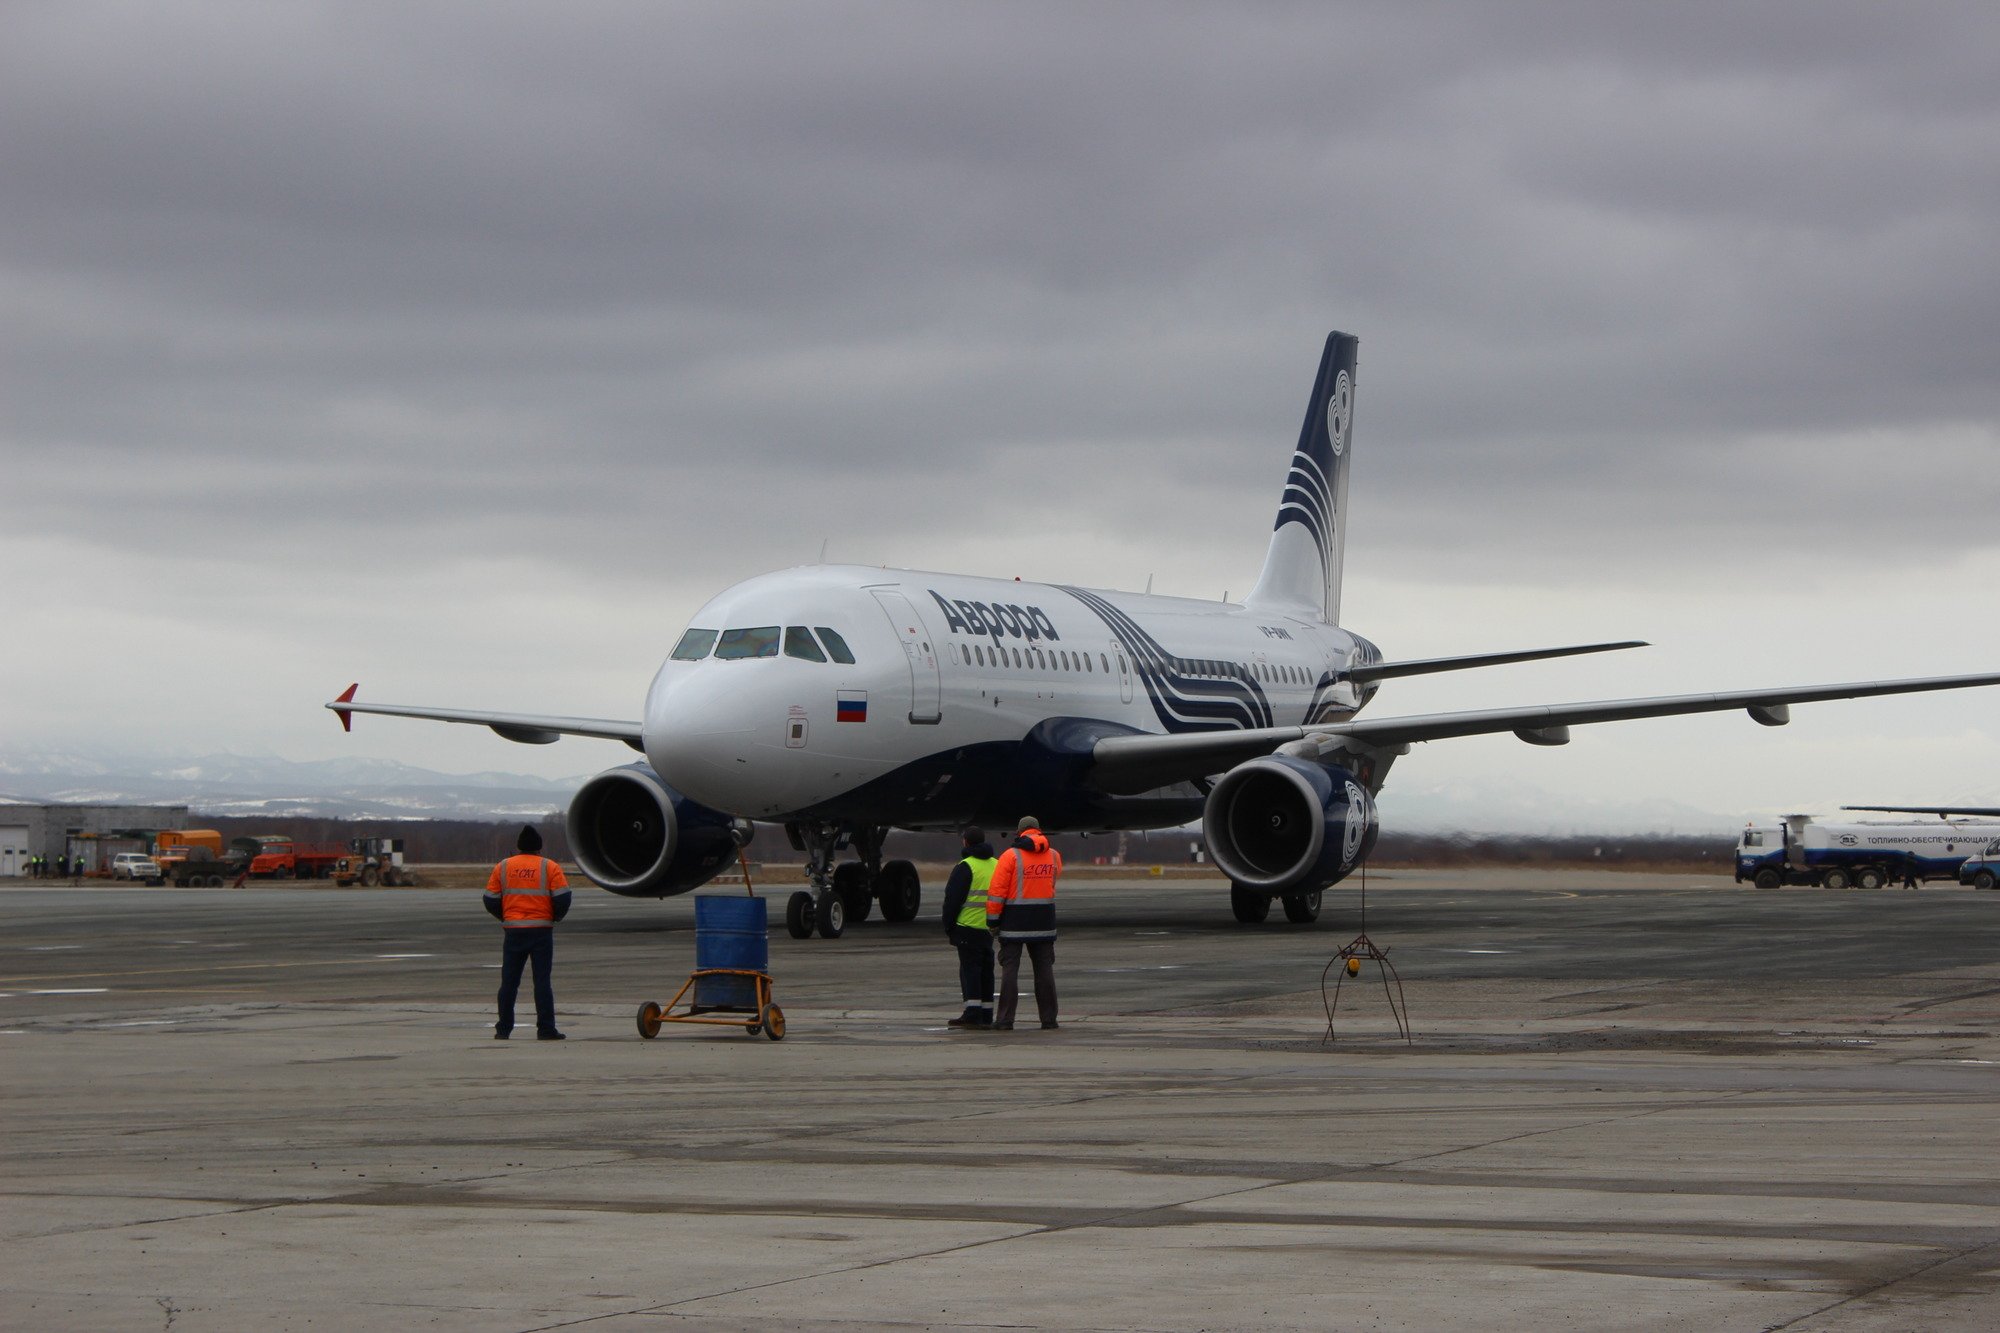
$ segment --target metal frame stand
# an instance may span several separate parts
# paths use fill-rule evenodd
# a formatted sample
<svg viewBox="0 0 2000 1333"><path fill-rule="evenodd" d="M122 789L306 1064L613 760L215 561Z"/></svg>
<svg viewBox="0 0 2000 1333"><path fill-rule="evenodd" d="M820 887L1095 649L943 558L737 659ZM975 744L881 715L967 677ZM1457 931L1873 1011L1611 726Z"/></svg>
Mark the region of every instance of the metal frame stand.
<svg viewBox="0 0 2000 1333"><path fill-rule="evenodd" d="M1343 983L1347 978L1358 976L1363 959L1373 961L1379 969L1389 1007L1397 1026L1398 1033L1407 1044L1413 1044L1413 1035L1400 976L1388 957L1388 949L1378 946L1366 932L1366 863L1361 867L1360 902L1360 933L1333 955L1322 974L1321 987L1327 1022L1322 1044L1332 1043L1336 1038L1334 1023ZM1325 984L1326 978L1337 966L1340 970L1329 998Z"/></svg>

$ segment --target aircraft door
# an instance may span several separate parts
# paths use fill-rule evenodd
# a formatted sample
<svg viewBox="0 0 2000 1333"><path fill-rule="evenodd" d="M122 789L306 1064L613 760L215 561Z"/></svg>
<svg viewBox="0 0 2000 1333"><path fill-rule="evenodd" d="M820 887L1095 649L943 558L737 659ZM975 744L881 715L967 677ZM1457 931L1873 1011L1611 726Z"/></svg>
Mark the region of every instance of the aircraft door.
<svg viewBox="0 0 2000 1333"><path fill-rule="evenodd" d="M1112 652L1119 678L1121 701L1127 703L1133 702L1133 682L1131 665L1125 646L1121 641L1113 640Z"/></svg>
<svg viewBox="0 0 2000 1333"><path fill-rule="evenodd" d="M938 658L928 632L909 599L895 588L879 587L869 589L894 627L905 652L911 678L912 700L908 718L914 724L935 724L941 720L941 690Z"/></svg>

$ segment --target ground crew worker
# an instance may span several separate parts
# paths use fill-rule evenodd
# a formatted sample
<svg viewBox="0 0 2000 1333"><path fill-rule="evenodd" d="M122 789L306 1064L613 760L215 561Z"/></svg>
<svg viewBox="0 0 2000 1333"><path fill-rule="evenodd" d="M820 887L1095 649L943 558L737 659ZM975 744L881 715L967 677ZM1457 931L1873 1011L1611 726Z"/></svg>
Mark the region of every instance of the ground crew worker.
<svg viewBox="0 0 2000 1333"><path fill-rule="evenodd" d="M969 827L961 831L963 858L954 866L945 886L942 918L946 933L958 952L963 1013L948 1022L949 1028L985 1028L993 1023L994 952L992 936L987 924L988 888L996 862L995 855L982 830Z"/></svg>
<svg viewBox="0 0 2000 1333"><path fill-rule="evenodd" d="M486 911L504 924L503 962L494 1038L507 1040L514 1026L515 1002L524 966L532 962L537 1040L562 1040L567 1035L556 1029L552 976L554 926L568 914L572 899L563 870L557 863L541 856L542 838L533 826L523 826L517 840L519 854L505 858L491 872L484 896Z"/></svg>
<svg viewBox="0 0 2000 1333"><path fill-rule="evenodd" d="M998 857L989 884L987 906L989 927L999 934L1000 989L992 1029L1012 1030L1018 1002L1018 975L1021 954L1025 946L1033 968L1036 1004L1043 1029L1057 1029L1057 998L1054 974L1055 892L1063 861L1030 815L1019 820L1015 842Z"/></svg>

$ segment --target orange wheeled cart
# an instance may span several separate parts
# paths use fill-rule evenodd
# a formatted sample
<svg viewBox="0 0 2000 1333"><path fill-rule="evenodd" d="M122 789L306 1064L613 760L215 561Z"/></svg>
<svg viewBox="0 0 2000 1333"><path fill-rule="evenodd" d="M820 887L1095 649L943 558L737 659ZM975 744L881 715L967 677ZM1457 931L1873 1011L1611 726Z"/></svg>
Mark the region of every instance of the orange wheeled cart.
<svg viewBox="0 0 2000 1333"><path fill-rule="evenodd" d="M752 1037L761 1032L775 1042L785 1036L785 1020L782 1009L771 1000L771 976L758 970L697 969L667 1005L650 1000L639 1007L636 1027L643 1038L656 1038L665 1023L691 1023L743 1027ZM748 986L753 1002L747 1005L701 1003L703 983L721 981L731 988ZM697 994L684 1011L678 1008L691 989Z"/></svg>
<svg viewBox="0 0 2000 1333"><path fill-rule="evenodd" d="M637 1026L641 1037L654 1039L665 1022L738 1026L753 1036L761 1032L775 1042L785 1035L785 1015L771 999L772 983L768 970L768 932L766 899L702 894L696 897L696 969L666 1006L650 1000L638 1009Z"/></svg>

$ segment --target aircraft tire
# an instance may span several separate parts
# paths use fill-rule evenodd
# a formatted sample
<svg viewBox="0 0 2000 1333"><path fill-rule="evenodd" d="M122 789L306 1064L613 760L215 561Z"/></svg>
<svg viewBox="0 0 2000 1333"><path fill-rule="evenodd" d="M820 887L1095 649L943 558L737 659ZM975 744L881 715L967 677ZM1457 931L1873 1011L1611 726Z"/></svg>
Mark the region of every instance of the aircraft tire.
<svg viewBox="0 0 2000 1333"><path fill-rule="evenodd" d="M1886 881L1882 871L1872 867L1867 867L1857 872L1855 878L1855 886L1860 889L1869 890L1880 889Z"/></svg>
<svg viewBox="0 0 2000 1333"><path fill-rule="evenodd" d="M812 936L814 928L814 903L812 894L803 890L793 892L788 899L785 916L788 934L795 939L806 939Z"/></svg>
<svg viewBox="0 0 2000 1333"><path fill-rule="evenodd" d="M1230 905L1235 920L1245 925L1263 923L1269 916L1271 905L1270 895L1233 885L1230 892Z"/></svg>
<svg viewBox="0 0 2000 1333"><path fill-rule="evenodd" d="M814 928L819 936L826 939L837 939L843 934L846 922L845 906L838 893L830 890L820 893L814 902Z"/></svg>
<svg viewBox="0 0 2000 1333"><path fill-rule="evenodd" d="M833 878L833 891L841 898L848 922L859 923L868 919L873 905L868 883L866 868L860 861L844 863L835 867Z"/></svg>
<svg viewBox="0 0 2000 1333"><path fill-rule="evenodd" d="M1284 910L1287 920L1295 924L1309 924L1317 920L1320 912L1322 896L1321 891L1315 890L1308 893L1287 895L1282 898Z"/></svg>
<svg viewBox="0 0 2000 1333"><path fill-rule="evenodd" d="M1990 890L1994 888L1996 883L1996 877L1992 871L1982 870L1974 875L1972 882L1974 888L1984 890Z"/></svg>
<svg viewBox="0 0 2000 1333"><path fill-rule="evenodd" d="M1850 878L1844 870L1837 868L1826 871L1822 878L1823 887L1836 890L1842 890L1850 887Z"/></svg>
<svg viewBox="0 0 2000 1333"><path fill-rule="evenodd" d="M1780 887L1783 879L1776 870L1765 869L1758 872L1754 881L1758 888L1769 889Z"/></svg>
<svg viewBox="0 0 2000 1333"><path fill-rule="evenodd" d="M885 920L892 922L907 922L915 919L921 908L921 882L915 866L907 860L897 860L886 863L877 882L877 889Z"/></svg>

